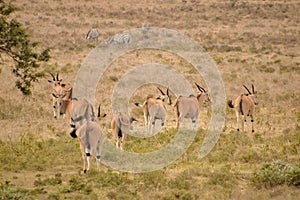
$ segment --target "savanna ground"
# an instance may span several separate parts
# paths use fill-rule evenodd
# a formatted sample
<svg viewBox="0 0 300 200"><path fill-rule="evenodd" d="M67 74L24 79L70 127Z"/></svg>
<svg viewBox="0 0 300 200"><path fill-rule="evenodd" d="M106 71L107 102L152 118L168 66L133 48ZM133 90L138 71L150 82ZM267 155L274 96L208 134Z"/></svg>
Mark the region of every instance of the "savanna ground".
<svg viewBox="0 0 300 200"><path fill-rule="evenodd" d="M180 31L197 41L206 49L215 61L223 79L227 98L231 99L244 92L241 84L254 84L257 91L259 103L256 107L254 135L248 128L246 133L236 132L235 113L228 107L225 125L218 142L210 154L202 159L198 158L199 148L205 135L210 114L210 106L206 105L201 111L200 127L193 143L186 153L174 163L158 171L140 174L121 173L102 165L99 173L93 165L89 173L83 175L81 156L78 142L69 136L68 118L55 120L52 113L51 86L47 81L51 77L46 77L34 85L32 98L24 98L14 86L14 79L8 66L12 63L4 57L1 58L0 123L1 130L0 151L0 199L238 199L300 199L300 168L300 54L299 1L238 1L192 1L170 0L164 1L128 0L96 1L58 0L17 0L13 2L19 9L14 15L28 30L33 40L39 42L41 47L50 47L52 60L42 67L45 72L58 72L65 82L73 83L82 62L93 48L93 43L85 43L85 35L91 27L97 27L101 33L99 42L119 32L149 24L154 27L162 27ZM168 64L178 70L192 83L196 81L205 86L205 82L193 73L192 67L181 58L170 53L156 50L147 50L136 52L132 52L114 61L99 83L96 96L108 116L101 123L105 134L111 139L111 133L109 129L110 111L110 96L114 85L127 70L138 64L153 62ZM161 147L152 139L138 139L129 136L124 150L138 152L145 152ZM161 145L166 144L174 133L173 110L168 106L169 114L167 131L157 137ZM152 85L148 85L136 92L132 100L143 100L147 94L157 95L158 90ZM132 114L142 122L141 111L132 108Z"/></svg>

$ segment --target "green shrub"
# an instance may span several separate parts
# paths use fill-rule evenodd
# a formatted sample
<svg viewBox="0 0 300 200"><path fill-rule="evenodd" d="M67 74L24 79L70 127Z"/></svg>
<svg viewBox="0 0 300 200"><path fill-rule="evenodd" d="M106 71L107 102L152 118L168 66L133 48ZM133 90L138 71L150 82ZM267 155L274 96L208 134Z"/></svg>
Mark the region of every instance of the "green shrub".
<svg viewBox="0 0 300 200"><path fill-rule="evenodd" d="M111 81L112 79L113 82L117 82L119 78L116 76L111 76L109 77Z"/></svg>
<svg viewBox="0 0 300 200"><path fill-rule="evenodd" d="M262 164L264 165L260 169L254 172L251 179L254 184L259 187L263 186L267 188L285 184L289 186L293 185L294 186L300 186L300 168L298 167L293 167L288 165L281 161L276 160L271 163Z"/></svg>
<svg viewBox="0 0 300 200"><path fill-rule="evenodd" d="M47 199L50 200L57 200L61 199L59 194L50 194Z"/></svg>
<svg viewBox="0 0 300 200"><path fill-rule="evenodd" d="M97 187L102 187L100 188L107 187L116 187L124 185L129 184L132 182L128 177L128 174L126 173L115 173L111 171L104 172L102 171L92 171L91 169L87 175L88 182L92 182L92 181L97 183Z"/></svg>
<svg viewBox="0 0 300 200"><path fill-rule="evenodd" d="M187 179L185 175L184 174L180 174L174 179L169 181L169 184L168 184L170 188L174 188L179 189L187 190L189 189L191 184L190 183Z"/></svg>
<svg viewBox="0 0 300 200"><path fill-rule="evenodd" d="M21 189L9 183L11 182L7 181L3 182L5 183L0 183L0 200L12 200L25 199L25 198L27 195L28 191L24 189Z"/></svg>
<svg viewBox="0 0 300 200"><path fill-rule="evenodd" d="M35 180L34 183L35 186L39 186L54 185L58 185L62 184L62 177L60 173L56 173L58 174L55 174L54 178L47 178L43 180L42 181L40 177L38 177L38 180Z"/></svg>
<svg viewBox="0 0 300 200"><path fill-rule="evenodd" d="M230 188L234 186L237 181L235 175L228 169L224 167L219 171L214 171L209 177L209 179L207 183L210 185L220 185L224 187L225 188Z"/></svg>
<svg viewBox="0 0 300 200"><path fill-rule="evenodd" d="M166 200L172 200L176 199L181 200L189 200L198 199L195 196L188 191L184 190L174 190L176 191L172 191L171 194L167 194L161 199Z"/></svg>
<svg viewBox="0 0 300 200"><path fill-rule="evenodd" d="M275 72L275 69L271 67L268 67L264 65L260 65L262 66L258 66L257 68L260 72L271 73Z"/></svg>

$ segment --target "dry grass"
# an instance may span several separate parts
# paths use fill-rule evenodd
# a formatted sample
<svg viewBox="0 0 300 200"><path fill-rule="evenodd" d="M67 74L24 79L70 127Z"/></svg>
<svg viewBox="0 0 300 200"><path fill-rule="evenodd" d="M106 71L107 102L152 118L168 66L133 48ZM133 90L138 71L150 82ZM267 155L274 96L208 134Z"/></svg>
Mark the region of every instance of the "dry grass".
<svg viewBox="0 0 300 200"><path fill-rule="evenodd" d="M199 160L198 151L209 120L209 106L202 109L200 127L195 142L186 154L175 163L162 170L147 174L134 175L114 172L103 166L100 173L93 171L86 176L77 173L81 166L80 153L78 144L68 136L68 119L52 120L51 85L44 79L35 85L32 98L24 98L14 87L14 79L8 66L12 64L3 57L0 61L0 101L1 153L13 156L9 162L9 157L3 156L1 162L0 189L4 188L19 195L26 194L28 198L53 199L142 199L258 199L299 199L299 188L282 185L271 188L263 188L259 189L251 184L251 174L260 169L263 163L277 159L299 168L300 98L300 55L299 2L294 0L284 1L208 1L201 0L184 3L180 0L156 1L136 0L90 1L58 0L53 1L19 0L13 2L20 9L15 16L28 30L34 41L40 42L40 47L50 47L52 59L43 69L47 72L59 72L64 81L73 83L82 62L92 49L94 45L85 43L85 35L91 27L98 27L101 34L99 40L104 40L116 33L148 24L181 31L200 43L216 61L224 82L227 98L231 99L244 92L241 84L254 84L258 92L259 104L256 108L256 117L255 134L235 132L236 124L233 110L227 109L226 124L220 139L214 150L205 159ZM123 74L136 65L155 62L170 65L184 75L191 83L195 81L206 84L199 75L195 75L192 67L181 58L170 53L156 50L139 50L120 57L107 70L98 85L96 98L103 106L103 111L109 114L101 123L105 133L111 138L109 127L110 114L110 100L113 87ZM129 151L146 151L152 142L128 138ZM130 101L143 100L148 90L153 96L158 94L154 85L147 85L136 92ZM168 127L171 131L174 124L173 110L168 106L169 114ZM131 107L134 115L142 121L140 112ZM34 155L40 155L40 160L34 160Z"/></svg>

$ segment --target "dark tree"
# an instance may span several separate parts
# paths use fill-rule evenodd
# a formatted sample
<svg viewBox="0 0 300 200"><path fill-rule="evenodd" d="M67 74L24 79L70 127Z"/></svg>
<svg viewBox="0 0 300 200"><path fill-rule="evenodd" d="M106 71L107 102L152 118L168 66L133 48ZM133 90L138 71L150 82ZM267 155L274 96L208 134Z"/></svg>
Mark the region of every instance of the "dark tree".
<svg viewBox="0 0 300 200"><path fill-rule="evenodd" d="M9 3L4 0L0 0L0 58L5 54L13 60L12 73L17 77L16 86L24 95L30 95L31 91L32 83L37 81L39 78L43 77L44 73L39 70L41 62L47 62L50 58L49 49L44 50L41 52L37 53L37 43L30 41L28 33L26 31L18 21L10 16L10 14L17 10L9 1Z"/></svg>

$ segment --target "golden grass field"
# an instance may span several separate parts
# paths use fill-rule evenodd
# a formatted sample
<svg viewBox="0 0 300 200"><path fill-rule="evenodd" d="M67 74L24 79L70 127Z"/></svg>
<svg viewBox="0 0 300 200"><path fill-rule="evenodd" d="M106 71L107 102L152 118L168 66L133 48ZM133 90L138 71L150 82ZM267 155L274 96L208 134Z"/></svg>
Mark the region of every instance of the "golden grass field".
<svg viewBox="0 0 300 200"><path fill-rule="evenodd" d="M50 48L51 60L40 68L46 72L58 73L64 82L74 83L78 71L85 58L94 47L94 43L86 43L85 36L90 28L95 27L100 31L99 43L120 32L131 29L143 27L145 24L179 31L190 37L203 46L215 61L224 83L227 99L232 99L246 90L241 86L254 84L257 91L259 103L256 107L255 120L255 134L251 133L249 125L246 133L236 131L236 121L234 111L228 108L226 112L226 122L217 145L207 157L199 159L197 152L209 123L210 105L204 106L201 111L200 128L194 142L186 154L175 163L159 171L143 174L118 173L105 166L101 166L100 172L92 170L90 174L85 175L80 172L82 167L79 146L69 135L69 118L53 120L51 86L47 80L51 78L49 74L34 85L32 97L24 97L14 86L14 78L11 72L11 61L3 57L0 61L0 77L1 81L0 96L0 134L1 154L0 181L2 192L6 181L12 194L16 194L15 199L23 195L20 199L185 199L300 199L299 186L278 185L266 186L252 183L251 175L265 163L280 160L288 165L300 167L300 20L299 16L300 2L295 0L263 1L242 0L220 1L214 0L210 1L198 0L183 2L179 0L116 0L109 1L47 0L17 0L12 2L19 10L12 15L28 30L32 40L38 42L40 48ZM108 115L101 123L104 133L112 139L109 123L111 116L110 101L113 88L122 75L134 66L149 63L161 63L170 65L180 72L192 83L196 81L206 87L203 79L195 73L191 65L177 55L159 50L139 50L127 54L115 60L98 83L96 98ZM152 140L142 140L129 137L124 150L140 152L161 147ZM131 101L141 101L149 94L157 96L158 92L152 84L137 90ZM158 138L163 145L170 139L175 122L173 109L168 105L168 121L167 126L169 133ZM136 124L142 124L142 112L132 106L132 115L140 120ZM0 199L6 199L3 193Z"/></svg>

